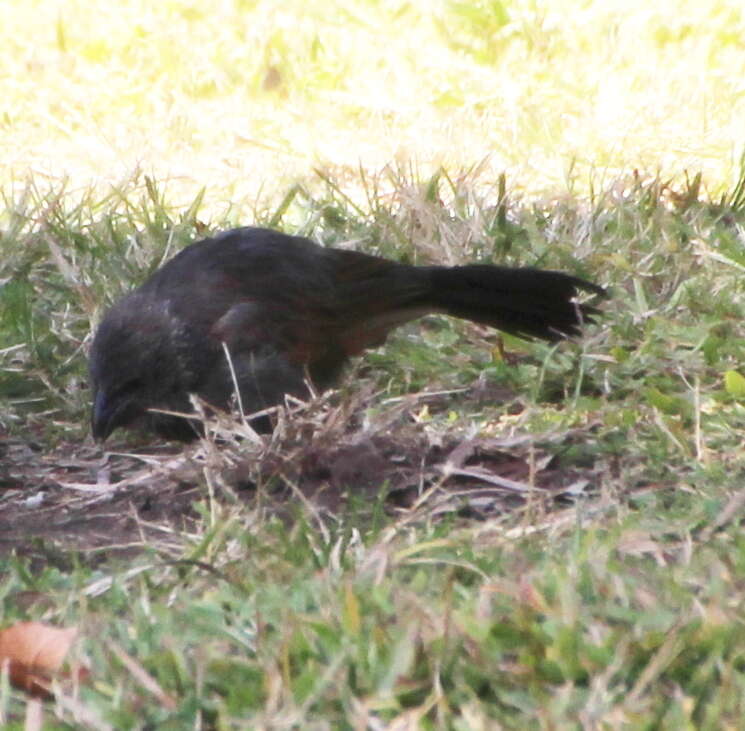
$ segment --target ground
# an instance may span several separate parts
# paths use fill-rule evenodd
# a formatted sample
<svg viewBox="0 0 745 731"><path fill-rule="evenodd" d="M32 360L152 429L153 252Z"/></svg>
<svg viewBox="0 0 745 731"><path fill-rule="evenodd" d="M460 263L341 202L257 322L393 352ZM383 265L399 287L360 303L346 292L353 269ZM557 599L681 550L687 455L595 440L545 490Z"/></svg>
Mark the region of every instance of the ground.
<svg viewBox="0 0 745 731"><path fill-rule="evenodd" d="M227 223L205 223L198 205L170 208L153 180L134 180L127 196L71 202L51 193L18 201L18 227L3 234L5 265L17 274L4 285L3 325L13 344L3 350L1 547L6 574L4 607L9 623L30 617L84 628L78 654L97 682L57 694L59 718L82 719L91 727L130 728L141 721L193 726L195 716L231 726L326 728L354 717L361 726L456 720L467 728L536 719L563 724L577 712L585 718L667 719L672 727L714 719L719 725L741 717L740 584L743 453L743 296L740 242L745 184L714 200L702 198L699 177L678 184L633 175L589 202L562 198L539 204L511 197L505 177L487 194L444 174L425 181L393 178L390 192L371 187L371 209L360 209L333 180L293 187L261 221L408 262L496 260L571 271L610 288L602 314L580 337L557 345L524 342L438 316L408 325L354 365L339 389L278 413L274 433L259 440L241 421L225 417L207 425L208 438L185 448L117 432L104 446L91 442L85 354L100 311L176 249ZM10 696L14 717L22 700Z"/></svg>
<svg viewBox="0 0 745 731"><path fill-rule="evenodd" d="M51 450L24 439L7 439L2 443L3 455L0 548L21 555L48 557L50 551L76 550L91 556L131 555L191 528L200 518L194 506L204 495L206 465L213 459L216 498L253 505L262 500L266 510L287 515L288 503L301 499L331 519L340 519L354 505L376 505L392 516L399 512L413 517L419 509L433 516L451 514L471 520L485 520L531 504L533 509L549 510L599 493L598 472L591 467L564 466L560 454L574 443L590 437L593 427L542 436L540 446L528 435L497 438L464 435L461 430L429 430L415 417L425 406L430 413L452 406L453 395L410 395L381 422L363 427L354 415L342 424L330 425L336 414L324 415L323 420L292 424L284 438L259 437L261 444L208 442L185 448L177 444L152 445L152 438L144 434L113 450L94 443L63 442ZM457 399L459 409L474 410L488 397L508 396L506 392L461 389ZM356 407L363 413L366 406L358 398Z"/></svg>
<svg viewBox="0 0 745 731"><path fill-rule="evenodd" d="M742 530L745 474L745 208L743 7L736 1L533 0L284 2L232 0L201 6L188 0L122 0L112 13L92 13L84 0L5 0L0 12L0 630L31 620L79 631L69 658L89 674L57 677L54 701L35 706L49 728L385 729L740 728L745 714L745 541ZM252 223L407 262L449 264L478 261L566 270L610 288L601 318L580 338L554 346L522 342L439 317L407 326L356 364L339 389L288 411L272 436L259 441L238 421L211 423L208 439L185 448L118 432L103 446L90 439L86 360L91 335L106 308L180 248L214 231ZM20 730L34 703L0 677L0 727Z"/></svg>

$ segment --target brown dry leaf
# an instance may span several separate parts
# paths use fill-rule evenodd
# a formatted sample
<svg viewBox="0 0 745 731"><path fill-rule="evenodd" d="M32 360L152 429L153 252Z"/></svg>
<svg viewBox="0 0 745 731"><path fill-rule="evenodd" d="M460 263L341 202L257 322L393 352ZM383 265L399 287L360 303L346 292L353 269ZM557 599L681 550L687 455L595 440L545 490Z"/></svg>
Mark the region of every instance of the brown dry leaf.
<svg viewBox="0 0 745 731"><path fill-rule="evenodd" d="M51 678L61 669L64 659L77 635L77 627L57 628L37 622L22 622L0 631L0 666L4 669L7 665L10 681L14 686L36 697L48 697ZM78 680L83 675L78 672Z"/></svg>

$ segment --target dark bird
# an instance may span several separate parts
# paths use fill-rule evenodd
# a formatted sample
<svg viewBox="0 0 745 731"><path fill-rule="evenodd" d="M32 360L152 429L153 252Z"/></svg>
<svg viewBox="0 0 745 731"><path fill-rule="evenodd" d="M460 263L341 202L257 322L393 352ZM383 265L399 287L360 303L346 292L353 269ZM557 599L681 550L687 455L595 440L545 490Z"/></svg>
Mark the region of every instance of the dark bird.
<svg viewBox="0 0 745 731"><path fill-rule="evenodd" d="M285 394L307 398L309 381L319 391L334 385L350 357L383 343L391 329L429 313L442 313L488 325L521 337L555 341L576 334L599 310L574 300L581 290L603 295L603 288L565 273L528 268L511 268L478 264L451 267L407 265L363 253L323 247L306 239L259 228L239 228L190 245L154 273L142 286L125 296L106 313L93 340L89 365L93 392L92 431L95 438L103 440L119 427L142 427L168 439L191 440L200 433L195 420L150 411L152 409L193 413L189 394L196 394L216 409L228 409L237 384L244 413L248 415L283 402Z"/></svg>

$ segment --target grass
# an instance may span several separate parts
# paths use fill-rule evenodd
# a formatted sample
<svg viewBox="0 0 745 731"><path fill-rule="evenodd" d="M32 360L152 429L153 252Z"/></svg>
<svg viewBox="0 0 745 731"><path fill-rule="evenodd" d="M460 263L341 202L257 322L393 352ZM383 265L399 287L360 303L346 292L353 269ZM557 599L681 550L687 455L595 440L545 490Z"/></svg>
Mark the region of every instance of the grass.
<svg viewBox="0 0 745 731"><path fill-rule="evenodd" d="M80 2L5 2L0 13L0 123L7 149L0 162L0 551L0 623L32 618L82 628L76 654L92 669L89 683L63 689L45 711L49 728L536 728L740 728L744 691L742 485L745 474L745 284L745 174L741 159L742 10L730 3L560 3L328 3L323 5L226 2L210 13L188 3L119 3L117 17L94 18ZM505 339L506 357L485 329L434 317L407 327L358 365L340 390L297 410L266 445L235 441L241 425L214 425L225 441L169 450L117 435L105 456L89 439L85 353L102 310L181 247L213 230L251 221L406 261L451 263L479 260L565 269L610 287L603 317L580 341L554 347ZM21 729L25 698L0 680L0 725ZM523 492L493 485L509 477Z"/></svg>
<svg viewBox="0 0 745 731"><path fill-rule="evenodd" d="M464 242L463 259L485 258L563 268L596 278L613 289L602 321L583 341L556 348L507 342L513 365L500 361L480 329L436 319L406 329L383 350L370 355L341 400L369 385L378 395L366 403L368 420L384 419L402 393L466 387L481 379L512 394L506 401L477 402L454 393L435 405L413 399L403 416L431 440L530 435L531 448L590 479L578 493L540 494L467 519L460 503L443 510L438 489L409 509L393 509L348 485L351 496L342 512L327 512L295 497L277 513L271 477L259 502L239 497L231 472L249 450L246 444L203 453L191 478L197 514L185 523L164 522L158 537L132 542L142 554L133 562L104 557L116 547L92 546L73 554L52 540L5 561L4 623L31 616L84 628L82 651L96 678L69 707L56 710L58 723L139 727L396 727L593 727L737 727L742 710L743 659L740 514L745 412L741 394L728 389L724 374L741 369L743 353L741 255L734 244L745 215L737 194L703 201L688 188L631 178L587 200L562 198L540 205L512 195L479 197L467 177L455 182L443 172L438 179L420 182L392 172L386 181L360 181L371 193L367 209L348 201L342 185L327 177L293 187L276 210L257 211L257 218L334 243L353 240L363 249L414 260L459 258L450 241ZM86 437L85 342L101 306L144 277L162 257L205 231L231 222L202 220L198 200L185 209L169 208L166 189L136 178L105 200L92 195L80 203L32 190L6 207L5 265L16 277L3 290L3 419L10 444L35 441L48 451L47 461L78 452ZM9 723L17 713L19 699L5 689L0 711ZM5 506L34 486L10 481ZM408 434L399 417L388 422L394 439ZM320 426L311 449L322 448L326 426ZM278 446L288 455L296 443L287 437ZM58 510L72 511L71 497Z"/></svg>

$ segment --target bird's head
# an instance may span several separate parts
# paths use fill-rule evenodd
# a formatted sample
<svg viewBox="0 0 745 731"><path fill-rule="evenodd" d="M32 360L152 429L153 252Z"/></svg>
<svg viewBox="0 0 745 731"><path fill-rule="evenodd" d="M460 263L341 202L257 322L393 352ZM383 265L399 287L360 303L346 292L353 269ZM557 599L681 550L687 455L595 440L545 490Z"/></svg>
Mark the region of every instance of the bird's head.
<svg viewBox="0 0 745 731"><path fill-rule="evenodd" d="M183 412L190 410L183 360L178 357L178 348L173 346L179 336L183 336L168 313L167 303L151 300L137 292L120 301L108 311L95 334L90 353L89 368L93 397L91 424L94 438L104 440L118 427L132 427L155 431L164 437L185 440L196 437L196 433L189 421L152 412L152 408Z"/></svg>

